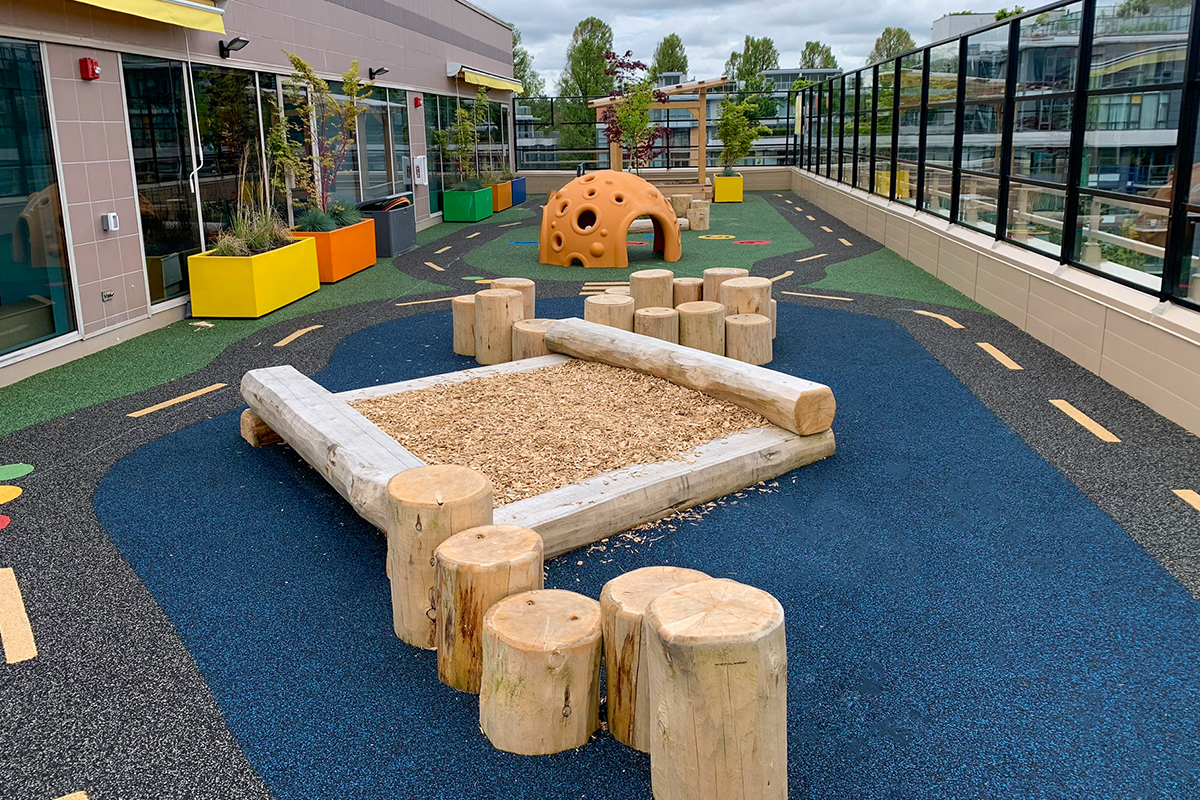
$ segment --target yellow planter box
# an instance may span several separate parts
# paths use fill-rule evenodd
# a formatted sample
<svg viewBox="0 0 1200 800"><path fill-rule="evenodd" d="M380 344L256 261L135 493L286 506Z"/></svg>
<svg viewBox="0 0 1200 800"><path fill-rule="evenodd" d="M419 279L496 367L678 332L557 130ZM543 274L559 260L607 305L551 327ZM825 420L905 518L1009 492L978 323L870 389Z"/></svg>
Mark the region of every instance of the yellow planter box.
<svg viewBox="0 0 1200 800"><path fill-rule="evenodd" d="M743 202L743 177L739 174L732 176L718 175L713 176L714 192L713 202Z"/></svg>
<svg viewBox="0 0 1200 800"><path fill-rule="evenodd" d="M241 257L212 256L210 251L188 257L188 267L191 293L192 315L198 317L257 318L319 290L316 243L311 239L301 239L295 243L263 254Z"/></svg>

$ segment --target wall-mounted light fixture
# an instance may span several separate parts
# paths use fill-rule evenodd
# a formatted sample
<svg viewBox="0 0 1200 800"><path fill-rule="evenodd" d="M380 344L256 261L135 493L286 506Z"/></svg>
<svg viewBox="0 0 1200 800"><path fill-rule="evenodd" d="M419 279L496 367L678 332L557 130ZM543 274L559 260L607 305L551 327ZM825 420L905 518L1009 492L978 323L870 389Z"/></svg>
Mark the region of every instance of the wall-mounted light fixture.
<svg viewBox="0 0 1200 800"><path fill-rule="evenodd" d="M369 80L375 80L376 77L389 73L390 69L387 67L381 67L377 68L369 68Z"/></svg>
<svg viewBox="0 0 1200 800"><path fill-rule="evenodd" d="M230 53L239 51L251 42L247 38L239 36L227 41L223 40L219 42L219 52L221 59L229 59Z"/></svg>

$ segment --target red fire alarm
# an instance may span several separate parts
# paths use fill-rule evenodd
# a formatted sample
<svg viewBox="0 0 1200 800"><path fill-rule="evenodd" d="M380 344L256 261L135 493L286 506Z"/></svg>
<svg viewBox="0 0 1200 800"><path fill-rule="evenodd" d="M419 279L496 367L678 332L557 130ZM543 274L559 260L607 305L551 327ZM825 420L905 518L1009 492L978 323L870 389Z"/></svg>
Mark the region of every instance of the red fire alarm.
<svg viewBox="0 0 1200 800"><path fill-rule="evenodd" d="M413 102L414 108L420 108L422 105L422 96L414 96Z"/></svg>
<svg viewBox="0 0 1200 800"><path fill-rule="evenodd" d="M100 78L101 68L97 60L92 58L85 57L79 60L80 71L81 79L90 81Z"/></svg>

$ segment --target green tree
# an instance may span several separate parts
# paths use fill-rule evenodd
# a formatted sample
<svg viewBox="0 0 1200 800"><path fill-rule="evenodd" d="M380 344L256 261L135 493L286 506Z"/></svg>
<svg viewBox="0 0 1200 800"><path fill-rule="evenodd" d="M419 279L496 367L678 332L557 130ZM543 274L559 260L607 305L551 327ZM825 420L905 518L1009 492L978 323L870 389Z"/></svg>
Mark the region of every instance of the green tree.
<svg viewBox="0 0 1200 800"><path fill-rule="evenodd" d="M1007 7L999 9L995 14L993 18L997 21L1000 21L1009 17L1016 16L1024 12L1025 9L1021 6L1015 6L1010 11Z"/></svg>
<svg viewBox="0 0 1200 800"><path fill-rule="evenodd" d="M597 146L596 111L587 106L586 97L607 96L615 87L614 77L607 74L608 67L605 55L613 50L613 33L610 25L595 17L588 17L576 25L566 52L566 63L558 83L559 100L555 104L555 127L559 132L560 147L567 150L594 150ZM566 154L563 160L567 165L583 160L593 160L594 156L584 153Z"/></svg>
<svg viewBox="0 0 1200 800"><path fill-rule="evenodd" d="M871 64L891 58L915 47L915 41L907 30L897 27L887 27L877 39L867 59L867 64Z"/></svg>
<svg viewBox="0 0 1200 800"><path fill-rule="evenodd" d="M725 66L725 76L744 84L764 71L779 68L779 55L771 37L758 38L748 35L744 39L743 50L732 52Z"/></svg>
<svg viewBox="0 0 1200 800"><path fill-rule="evenodd" d="M807 41L800 58L799 66L803 69L838 69L839 65L829 46L818 41Z"/></svg>
<svg viewBox="0 0 1200 800"><path fill-rule="evenodd" d="M670 72L678 72L686 75L688 71L688 60L685 49L680 36L672 33L660 40L655 49L649 72L650 78L656 78L662 74Z"/></svg>
<svg viewBox="0 0 1200 800"><path fill-rule="evenodd" d="M734 101L727 97L721 103L716 135L723 145L720 159L723 167L723 174L728 176L736 174L734 168L738 161L748 155L757 139L770 134L770 129L756 121L754 115L755 107L752 101Z"/></svg>
<svg viewBox="0 0 1200 800"><path fill-rule="evenodd" d="M514 27L512 40L513 60L513 77L523 85L522 95L526 97L539 96L545 94L545 81L535 69L533 63L533 57L522 44L522 36L519 30Z"/></svg>

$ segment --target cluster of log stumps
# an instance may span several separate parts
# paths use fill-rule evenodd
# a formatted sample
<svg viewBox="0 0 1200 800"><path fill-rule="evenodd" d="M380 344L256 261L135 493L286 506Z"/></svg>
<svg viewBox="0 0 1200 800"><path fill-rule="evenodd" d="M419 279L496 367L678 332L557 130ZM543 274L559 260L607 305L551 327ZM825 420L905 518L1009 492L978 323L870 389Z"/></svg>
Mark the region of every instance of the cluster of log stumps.
<svg viewBox="0 0 1200 800"><path fill-rule="evenodd" d="M668 269L649 269L631 273L628 289L616 287L586 299L584 320L649 336L757 365L764 365L772 360L777 302L771 297L772 281L767 278L749 276L748 270L737 268L714 268L705 270L703 278L677 277Z"/></svg>
<svg viewBox="0 0 1200 800"><path fill-rule="evenodd" d="M608 728L618 741L651 755L652 789L656 800L786 798L786 657L783 607L765 591L689 569L666 566L639 568L607 582L598 601L574 592L543 588L544 546L540 535L526 527L493 524L493 491L488 477L467 467L442 465L407 469L394 476L387 486L387 566L396 636L415 647L436 648L439 680L460 691L479 694L480 728L496 748L517 754L544 755L584 746L600 726L601 664L605 664Z"/></svg>

